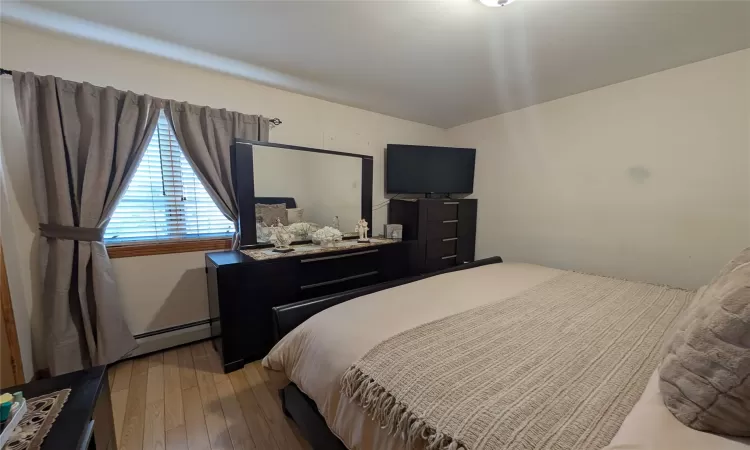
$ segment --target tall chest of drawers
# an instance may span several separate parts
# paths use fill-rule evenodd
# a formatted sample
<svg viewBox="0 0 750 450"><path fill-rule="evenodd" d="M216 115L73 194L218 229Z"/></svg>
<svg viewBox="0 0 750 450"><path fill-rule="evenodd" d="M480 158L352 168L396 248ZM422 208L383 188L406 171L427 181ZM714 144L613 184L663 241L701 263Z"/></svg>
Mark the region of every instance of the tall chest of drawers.
<svg viewBox="0 0 750 450"><path fill-rule="evenodd" d="M410 248L410 266L415 273L426 273L465 263L474 261L475 255L477 212L477 199L424 199L404 200L394 199L389 202L388 223L403 225L403 239L414 243Z"/></svg>

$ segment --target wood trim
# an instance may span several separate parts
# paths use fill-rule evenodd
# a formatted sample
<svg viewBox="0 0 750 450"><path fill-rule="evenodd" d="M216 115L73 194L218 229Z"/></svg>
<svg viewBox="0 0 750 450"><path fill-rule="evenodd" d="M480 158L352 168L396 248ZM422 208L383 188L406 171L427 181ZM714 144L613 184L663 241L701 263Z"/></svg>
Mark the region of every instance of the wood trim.
<svg viewBox="0 0 750 450"><path fill-rule="evenodd" d="M5 262L1 243L0 246L0 310L7 341L10 349L11 368L15 379L13 383L8 384L4 382L5 387L25 383L20 347L14 315Z"/></svg>
<svg viewBox="0 0 750 450"><path fill-rule="evenodd" d="M231 239L223 238L215 239L181 240L154 242L131 244L111 244L107 245L107 253L111 259L142 256L204 251L231 250Z"/></svg>

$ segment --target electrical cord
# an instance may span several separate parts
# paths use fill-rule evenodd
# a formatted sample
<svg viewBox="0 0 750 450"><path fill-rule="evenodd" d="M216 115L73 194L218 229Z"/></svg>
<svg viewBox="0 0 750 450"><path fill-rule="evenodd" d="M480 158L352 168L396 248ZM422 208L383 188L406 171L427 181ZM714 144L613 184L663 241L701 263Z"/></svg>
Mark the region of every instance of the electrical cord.
<svg viewBox="0 0 750 450"><path fill-rule="evenodd" d="M389 203L389 201L395 198L398 194L390 198L386 199L386 200L375 205L373 208L377 208L382 206L388 203Z"/></svg>
<svg viewBox="0 0 750 450"><path fill-rule="evenodd" d="M387 204L390 200L394 199L400 195L402 194L396 194L393 197L389 198L388 198L384 201L376 205L376 206L380 206L384 204Z"/></svg>
<svg viewBox="0 0 750 450"><path fill-rule="evenodd" d="M390 201L397 198L397 197L402 194L397 194L392 197L378 204L373 207L372 211L375 211L380 209L387 205Z"/></svg>

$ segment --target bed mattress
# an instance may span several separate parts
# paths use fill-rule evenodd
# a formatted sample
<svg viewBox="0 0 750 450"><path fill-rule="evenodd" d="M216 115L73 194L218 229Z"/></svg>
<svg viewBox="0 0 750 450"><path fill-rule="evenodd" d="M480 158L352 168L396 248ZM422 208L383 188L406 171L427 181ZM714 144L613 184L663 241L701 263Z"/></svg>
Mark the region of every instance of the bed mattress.
<svg viewBox="0 0 750 450"><path fill-rule="evenodd" d="M352 300L326 310L305 322L279 342L264 360L264 365L277 374L279 386L291 380L315 402L331 430L351 449L406 449L401 437L390 435L369 417L362 408L341 395L341 378L348 368L375 346L395 335L427 323L493 302L512 297L560 275L563 271L534 265L505 263L489 265L430 278ZM665 442L680 443L678 448L688 450L708 449L725 450L748 449L747 442L697 432L679 424L660 402L655 402L659 392L654 393L655 384L652 380L611 444L611 449L667 449ZM649 433L642 433L645 422Z"/></svg>

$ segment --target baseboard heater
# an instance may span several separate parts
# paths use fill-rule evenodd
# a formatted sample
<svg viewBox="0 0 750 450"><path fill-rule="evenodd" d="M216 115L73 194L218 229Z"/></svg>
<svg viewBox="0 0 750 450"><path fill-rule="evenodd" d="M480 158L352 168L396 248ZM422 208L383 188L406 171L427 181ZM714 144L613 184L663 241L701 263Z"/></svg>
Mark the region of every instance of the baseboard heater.
<svg viewBox="0 0 750 450"><path fill-rule="evenodd" d="M134 336L138 345L137 348L121 359L124 359L164 350L189 343L207 339L211 337L210 326L212 318L202 320L174 326L139 334Z"/></svg>

